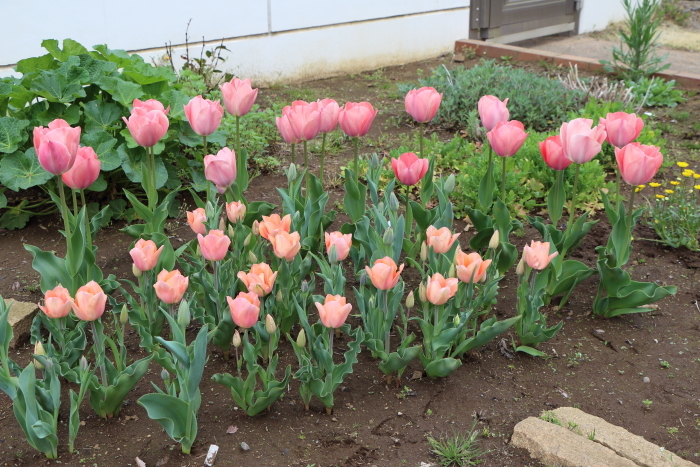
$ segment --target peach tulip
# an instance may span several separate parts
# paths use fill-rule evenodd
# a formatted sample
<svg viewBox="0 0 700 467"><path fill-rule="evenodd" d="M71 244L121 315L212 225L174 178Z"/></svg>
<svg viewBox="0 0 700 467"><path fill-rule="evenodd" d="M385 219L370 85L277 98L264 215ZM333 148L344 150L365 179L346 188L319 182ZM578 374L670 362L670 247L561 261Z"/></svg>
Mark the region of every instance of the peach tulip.
<svg viewBox="0 0 700 467"><path fill-rule="evenodd" d="M224 147L215 155L208 155L204 157L204 171L206 179L215 184L220 194L224 193L229 186L235 182L237 174L236 156L235 152L228 148Z"/></svg>
<svg viewBox="0 0 700 467"><path fill-rule="evenodd" d="M507 106L508 98L501 102L497 97L490 95L484 95L478 102L478 111L482 124L486 129L487 131L491 131L500 122L506 122L509 118L509 113Z"/></svg>
<svg viewBox="0 0 700 467"><path fill-rule="evenodd" d="M400 275L404 268L404 264L397 268L396 262L389 256L376 260L372 268L368 266L365 267L366 272L371 281L376 288L382 290L389 290L397 285Z"/></svg>
<svg viewBox="0 0 700 467"><path fill-rule="evenodd" d="M303 101L297 101L286 109L286 115L296 138L301 141L307 141L316 137L320 130L321 124L321 113L319 110L317 102L307 103Z"/></svg>
<svg viewBox="0 0 700 467"><path fill-rule="evenodd" d="M252 292L240 292L235 299L229 296L226 297L228 302L232 318L235 324L240 327L245 329L253 327L258 320L260 309L260 301L258 295Z"/></svg>
<svg viewBox="0 0 700 467"><path fill-rule="evenodd" d="M320 118L321 122L319 132L322 133L327 133L335 129L338 123L340 108L337 102L332 99L328 98L318 101L318 107L321 114Z"/></svg>
<svg viewBox="0 0 700 467"><path fill-rule="evenodd" d="M99 319L104 312L107 296L97 282L92 281L79 288L75 295L75 299L72 304L73 311L78 318L84 321L93 321Z"/></svg>
<svg viewBox="0 0 700 467"><path fill-rule="evenodd" d="M439 273L435 273L432 277L428 277L426 287L426 294L428 301L434 305L442 305L447 302L450 298L454 296L457 291L458 285L458 278L445 278Z"/></svg>
<svg viewBox="0 0 700 467"><path fill-rule="evenodd" d="M253 264L249 273L247 273L240 271L236 274L239 279L248 290L250 292L256 293L258 296L263 297L271 292L277 276L277 272L273 272L269 265L265 263Z"/></svg>
<svg viewBox="0 0 700 467"><path fill-rule="evenodd" d="M566 169L572 162L564 154L561 142L561 138L558 134L547 138L543 141L539 142L540 153L545 163L551 168L558 171Z"/></svg>
<svg viewBox="0 0 700 467"><path fill-rule="evenodd" d="M239 201L234 201L227 204L226 209L227 216L230 222L234 223L241 222L245 219L246 211L246 205Z"/></svg>
<svg viewBox="0 0 700 467"><path fill-rule="evenodd" d="M325 242L326 250L329 255L332 247L335 246L337 254L337 260L342 261L346 259L352 245L352 234L343 234L338 231L333 232L325 232Z"/></svg>
<svg viewBox="0 0 700 467"><path fill-rule="evenodd" d="M154 241L150 240L139 239L134 248L130 250L130 254L134 262L134 265L141 271L148 271L154 268L164 247L164 245L158 248Z"/></svg>
<svg viewBox="0 0 700 467"><path fill-rule="evenodd" d="M288 214L281 218L278 214L273 214L269 216L262 216L262 222L259 222L258 226L260 235L267 240L281 232L290 232L291 226L291 216Z"/></svg>
<svg viewBox="0 0 700 467"><path fill-rule="evenodd" d="M204 208L198 208L193 211L187 211L187 222L194 233L205 235L206 233L206 226L205 224L207 220L206 216L206 212Z"/></svg>
<svg viewBox="0 0 700 467"><path fill-rule="evenodd" d="M70 312L73 301L68 290L59 284L53 289L46 291L44 298L44 306L39 305L39 308L50 318L61 318L67 316Z"/></svg>
<svg viewBox="0 0 700 467"><path fill-rule="evenodd" d="M419 158L415 153L408 152L401 155L398 159L391 158L392 168L397 179L403 184L407 186L411 186L417 184L427 172L429 167L429 162L427 158L423 159Z"/></svg>
<svg viewBox="0 0 700 467"><path fill-rule="evenodd" d="M428 123L435 117L441 103L442 94L437 92L436 88L430 87L423 87L418 89L414 89L408 92L405 98L405 109L418 123Z"/></svg>
<svg viewBox="0 0 700 467"><path fill-rule="evenodd" d="M215 132L219 125L224 114L224 110L219 101L213 101L205 99L200 95L190 100L184 107L186 117L194 132L202 136L208 136Z"/></svg>
<svg viewBox="0 0 700 467"><path fill-rule="evenodd" d="M655 146L649 146L638 143L631 143L621 148L615 148L615 153L622 178L628 183L635 186L645 184L652 180L659 169L663 161L663 156L660 152L659 148Z"/></svg>
<svg viewBox="0 0 700 467"><path fill-rule="evenodd" d="M347 136L354 137L358 137L366 135L369 130L377 112L369 102L363 102L357 103L349 102L340 110L339 117L339 123L343 131Z"/></svg>
<svg viewBox="0 0 700 467"><path fill-rule="evenodd" d="M82 190L87 188L95 182L99 175L101 164L93 148L87 146L79 148L73 165L70 170L62 174L62 180L68 186L73 189Z"/></svg>
<svg viewBox="0 0 700 467"><path fill-rule="evenodd" d="M560 128L561 142L565 156L573 162L580 164L588 162L600 152L602 147L602 143L606 137L606 130L602 124L592 128L593 121L590 119L578 118L568 122L563 123Z"/></svg>
<svg viewBox="0 0 700 467"><path fill-rule="evenodd" d="M525 245L523 252L523 256L528 266L534 269L541 270L545 269L549 264L553 258L557 256L559 252L555 252L549 255L550 247L550 242L541 242L532 240L530 245Z"/></svg>
<svg viewBox="0 0 700 467"><path fill-rule="evenodd" d="M341 327L346 320L352 308L351 304L346 303L346 298L339 295L333 295L327 294L323 304L315 301L315 305L319 313L320 319L322 323L325 327L336 329Z"/></svg>
<svg viewBox="0 0 700 467"><path fill-rule="evenodd" d="M136 143L143 147L153 147L166 134L169 127L169 123L167 115L170 108L163 109L163 105L159 102L151 99L144 102L135 99L133 103L133 108L129 118L123 117L129 131Z"/></svg>
<svg viewBox="0 0 700 467"><path fill-rule="evenodd" d="M189 283L189 278L182 275L179 270L168 271L164 269L157 275L157 280L153 287L154 287L157 297L165 303L168 304L172 304L179 303L182 299Z"/></svg>
<svg viewBox="0 0 700 467"><path fill-rule="evenodd" d="M206 259L212 261L218 261L224 259L228 251L231 241L231 239L221 230L212 229L206 236L199 234L197 236L202 255Z"/></svg>
<svg viewBox="0 0 700 467"><path fill-rule="evenodd" d="M524 127L521 122L514 120L498 122L494 128L486 134L491 146L495 153L502 157L510 157L517 153L529 134L524 131Z"/></svg>
<svg viewBox="0 0 700 467"><path fill-rule="evenodd" d="M456 240L461 235L458 233L453 235L449 228L445 227L438 229L431 225L426 231L426 235L427 237L426 242L428 246L432 246L434 251L437 253L446 253L449 251Z"/></svg>
<svg viewBox="0 0 700 467"><path fill-rule="evenodd" d="M487 270L492 261L491 259L483 260L479 254L475 252L468 254L458 249L455 260L457 277L463 282L468 283L475 283L483 281L486 277Z"/></svg>
<svg viewBox="0 0 700 467"><path fill-rule="evenodd" d="M226 109L231 115L239 117L248 113L254 104L258 93L258 89L252 89L250 78L241 81L239 78L234 78L229 82L227 82L220 86L224 102Z"/></svg>
<svg viewBox="0 0 700 467"><path fill-rule="evenodd" d="M606 133L606 139L613 147L621 148L634 141L640 134L644 126L643 120L635 115L624 112L615 112L613 113L608 113L605 118L599 118L599 124L604 126Z"/></svg>
<svg viewBox="0 0 700 467"><path fill-rule="evenodd" d="M280 231L276 235L268 237L273 247L274 254L279 258L283 258L289 262L293 261L295 256L299 251L301 247L300 240L300 234L296 232L289 233L284 231Z"/></svg>
<svg viewBox="0 0 700 467"><path fill-rule="evenodd" d="M65 120L57 119L49 123L47 128L39 126L34 128L33 133L33 142L36 154L40 164L46 171L55 175L60 175L70 170L74 163L79 148L81 129L80 127L72 128Z"/></svg>

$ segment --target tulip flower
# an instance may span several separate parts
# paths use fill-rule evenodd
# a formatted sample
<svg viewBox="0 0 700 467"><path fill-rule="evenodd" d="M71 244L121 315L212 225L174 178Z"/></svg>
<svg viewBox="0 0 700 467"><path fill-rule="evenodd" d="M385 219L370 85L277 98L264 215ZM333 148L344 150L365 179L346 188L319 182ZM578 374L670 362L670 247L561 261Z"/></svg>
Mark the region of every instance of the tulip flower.
<svg viewBox="0 0 700 467"><path fill-rule="evenodd" d="M226 255L231 242L231 239L221 230L212 229L206 236L199 234L197 236L202 255L206 259L212 261L221 261Z"/></svg>
<svg viewBox="0 0 700 467"><path fill-rule="evenodd" d="M445 227L438 229L431 225L426 231L426 235L427 237L426 242L428 246L432 246L434 251L437 253L446 253L449 251L456 240L461 235L458 233L453 235L449 228Z"/></svg>
<svg viewBox="0 0 700 467"><path fill-rule="evenodd" d="M293 105L287 108L286 115L290 123L292 129L297 139L301 141L307 141L316 137L320 130L321 122L321 113L316 102L308 103L301 101L296 101Z"/></svg>
<svg viewBox="0 0 700 467"><path fill-rule="evenodd" d="M346 298L339 295L335 295L327 294L323 304L315 301L315 305L319 313L320 319L323 325L328 328L336 329L341 327L346 320L352 308L351 304L346 303Z"/></svg>
<svg viewBox="0 0 700 467"><path fill-rule="evenodd" d="M392 168L397 179L403 184L407 186L411 186L417 184L427 172L429 167L429 162L427 158L420 159L416 154L408 152L401 155L398 159L391 158Z"/></svg>
<svg viewBox="0 0 700 467"><path fill-rule="evenodd" d="M454 296L457 291L458 285L458 279L454 278L444 278L440 273L436 273L431 277L427 277L426 294L428 301L434 305L442 305L447 302L450 298Z"/></svg>
<svg viewBox="0 0 700 467"><path fill-rule="evenodd" d="M153 99L149 99L145 101L141 101L138 99L134 99L132 106L132 109L141 108L146 110L147 112L155 110L163 112L166 116L169 112L170 108L170 105L166 109L163 104L157 100Z"/></svg>
<svg viewBox="0 0 700 467"><path fill-rule="evenodd" d="M387 257L376 260L372 268L368 266L365 267L365 271L375 287L381 290L390 290L397 285L400 275L404 268L404 264L397 268L396 264L391 257Z"/></svg>
<svg viewBox="0 0 700 467"><path fill-rule="evenodd" d="M262 216L262 222L259 222L258 227L260 236L268 240L281 232L290 232L291 226L291 216L288 214L281 218L278 214L273 214L269 216Z"/></svg>
<svg viewBox="0 0 700 467"><path fill-rule="evenodd" d="M340 111L338 120L342 130L347 136L354 137L360 137L367 134L376 115L378 113L369 102L362 102L358 103L348 102Z"/></svg>
<svg viewBox="0 0 700 467"><path fill-rule="evenodd" d="M68 290L59 284L53 289L46 291L44 298L44 306L39 305L40 310L46 314L50 318L62 318L68 315L72 307L72 303L73 301Z"/></svg>
<svg viewBox="0 0 700 467"><path fill-rule="evenodd" d="M622 177L627 183L635 186L645 184L652 180L663 162L663 157L658 147L645 145L638 143L631 143L621 148L615 148L615 154L620 172Z"/></svg>
<svg viewBox="0 0 700 467"><path fill-rule="evenodd" d="M435 117L441 103L442 94L437 92L436 88L430 87L423 87L419 89L414 89L408 92L405 98L405 109L418 123L428 123Z"/></svg>
<svg viewBox="0 0 700 467"><path fill-rule="evenodd" d="M240 292L235 299L229 296L226 297L228 302L232 318L235 324L240 327L246 329L253 327L258 320L260 309L260 301L257 294L250 292Z"/></svg>
<svg viewBox="0 0 700 467"><path fill-rule="evenodd" d="M77 190L84 190L94 183L99 176L101 164L97 157L93 148L87 146L79 148L73 165L69 171L62 173L62 179L65 184L71 188Z"/></svg>
<svg viewBox="0 0 700 467"><path fill-rule="evenodd" d="M84 321L93 321L99 319L104 312L107 296L99 285L95 281L92 281L79 288L75 295L75 299L72 304L73 311L78 318Z"/></svg>
<svg viewBox="0 0 700 467"><path fill-rule="evenodd" d="M541 242L532 240L530 245L525 245L523 252L523 256L529 267L538 270L542 270L546 268L554 257L558 256L558 252L555 252L549 255L550 247L550 242Z"/></svg>
<svg viewBox="0 0 700 467"><path fill-rule="evenodd" d="M506 122L509 118L509 113L507 106L508 98L501 102L497 97L490 95L484 95L478 102L478 111L482 124L486 129L487 131L491 131L500 122Z"/></svg>
<svg viewBox="0 0 700 467"><path fill-rule="evenodd" d="M224 114L224 110L219 101L212 101L204 98L200 95L193 98L184 107L186 117L194 132L201 136L208 136L215 132L219 125Z"/></svg>
<svg viewBox="0 0 700 467"><path fill-rule="evenodd" d="M455 259L457 278L466 283L475 283L483 281L486 277L487 270L492 261L491 259L483 260L479 254L475 252L468 254L458 249Z"/></svg>
<svg viewBox="0 0 700 467"><path fill-rule="evenodd" d="M182 275L179 270L168 271L164 269L157 275L157 280L153 287L154 287L157 297L166 304L172 304L179 303L182 299L189 283L189 278Z"/></svg>
<svg viewBox="0 0 700 467"><path fill-rule="evenodd" d="M227 216L230 222L234 223L241 222L245 219L246 211L246 205L239 201L234 201L227 204L226 209Z"/></svg>
<svg viewBox="0 0 700 467"><path fill-rule="evenodd" d="M206 233L206 226L205 224L207 221L205 208L198 208L193 211L187 211L187 222L194 233L205 235Z"/></svg>
<svg viewBox="0 0 700 467"><path fill-rule="evenodd" d="M35 127L33 131L33 142L36 154L40 164L46 171L55 175L60 175L68 171L73 165L76 158L79 147L81 127L71 128L67 122L61 119L56 119L49 123L48 128L42 127Z"/></svg>
<svg viewBox="0 0 700 467"><path fill-rule="evenodd" d="M273 272L269 265L265 263L253 264L248 274L242 271L237 272L237 276L249 292L256 293L258 296L263 297L271 292L277 276L277 272Z"/></svg>
<svg viewBox="0 0 700 467"><path fill-rule="evenodd" d="M283 115L282 117L276 117L276 121L277 127L281 135L286 142L292 144L298 144L301 140L297 138L291 126L291 124L287 116Z"/></svg>
<svg viewBox="0 0 700 467"><path fill-rule="evenodd" d="M522 123L515 120L509 121L500 121L492 130L487 133L488 140L495 153L502 157L511 157L518 151L529 134L524 131L524 127Z"/></svg>
<svg viewBox="0 0 700 467"><path fill-rule="evenodd" d="M605 118L599 118L599 124L604 126L606 133L606 139L613 147L621 148L634 141L640 134L644 126L643 120L634 114L629 114L625 112L615 112L613 113L608 113Z"/></svg>
<svg viewBox="0 0 700 467"><path fill-rule="evenodd" d="M566 169L572 162L571 160L567 158L564 154L560 135L556 135L547 138L543 141L539 142L540 153L545 163L551 168L558 171Z"/></svg>
<svg viewBox="0 0 700 467"><path fill-rule="evenodd" d="M268 239L272 243L274 254L279 258L283 258L289 262L293 261L295 256L299 251L301 247L300 240L300 234L296 232L289 233L284 231L280 231L276 235L272 236Z"/></svg>
<svg viewBox="0 0 700 467"><path fill-rule="evenodd" d="M164 245L158 248L154 241L150 240L139 239L134 248L130 250L130 254L134 262L134 265L141 271L148 271L154 268L164 247Z"/></svg>
<svg viewBox="0 0 700 467"><path fill-rule="evenodd" d="M122 117L131 135L139 146L146 147L153 147L166 134L169 127L169 122L167 116L169 108L163 110L163 105L159 102L152 99L144 102L135 99L133 105L130 118Z"/></svg>
<svg viewBox="0 0 700 467"><path fill-rule="evenodd" d="M236 181L237 172L236 157L235 152L225 147L220 150L216 155L208 155L204 157L204 170L206 179L215 184L220 194L224 193L228 187Z"/></svg>
<svg viewBox="0 0 700 467"><path fill-rule="evenodd" d="M346 259L352 245L352 234L343 234L338 231L333 232L325 232L325 243L327 254L330 255L331 247L336 246L337 260L342 261Z"/></svg>
<svg viewBox="0 0 700 467"><path fill-rule="evenodd" d="M563 123L560 128L561 142L565 156L573 162L580 164L588 162L600 152L602 147L602 143L606 137L606 132L605 127L601 125L591 128L593 123L592 119L578 118L568 122Z"/></svg>
<svg viewBox="0 0 700 467"><path fill-rule="evenodd" d="M251 109L256 99L258 93L258 89L252 89L250 78L241 81L239 78L234 78L229 82L227 82L220 86L226 110L232 115L238 117L246 115Z"/></svg>
<svg viewBox="0 0 700 467"><path fill-rule="evenodd" d="M318 101L318 108L320 112L320 118L321 122L319 132L323 133L327 133L335 129L338 123L340 110L338 103L332 99L328 98Z"/></svg>

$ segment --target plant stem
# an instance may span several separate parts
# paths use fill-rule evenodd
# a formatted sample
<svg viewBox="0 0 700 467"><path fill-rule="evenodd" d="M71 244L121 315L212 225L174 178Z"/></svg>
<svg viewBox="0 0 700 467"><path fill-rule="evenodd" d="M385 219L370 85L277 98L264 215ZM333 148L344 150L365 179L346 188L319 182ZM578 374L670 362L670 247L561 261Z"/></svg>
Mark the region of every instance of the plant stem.
<svg viewBox="0 0 700 467"><path fill-rule="evenodd" d="M86 235L88 246L91 251L92 247L92 235L90 227L90 223L89 218L87 212L87 206L85 197L84 190L80 190L82 205L85 209L85 223ZM75 197L75 192L74 195Z"/></svg>
<svg viewBox="0 0 700 467"><path fill-rule="evenodd" d="M77 194L75 189L72 189L73 207L73 212L75 217L77 218L78 214Z"/></svg>
<svg viewBox="0 0 700 467"><path fill-rule="evenodd" d="M68 218L68 210L64 190L64 186L61 175L57 175L59 192L61 203L61 211L64 222L64 227L67 240L69 240L71 236L70 233L70 226ZM69 243L66 245L69 247Z"/></svg>
<svg viewBox="0 0 700 467"><path fill-rule="evenodd" d="M388 327L385 331L385 336L384 349L386 354L390 354L390 343L391 323L389 323ZM384 306L385 322L387 317L389 312L388 309L388 290L384 290Z"/></svg>
<svg viewBox="0 0 700 467"><path fill-rule="evenodd" d="M219 295L218 272L218 261L213 261L213 273L214 289L216 293L216 297L217 313L219 321L220 323L223 319L223 314L221 310L220 311Z"/></svg>
<svg viewBox="0 0 700 467"><path fill-rule="evenodd" d="M359 149L359 139L358 137L354 137L354 168L356 179L355 178L356 184L359 180L359 159L358 155Z"/></svg>
<svg viewBox="0 0 700 467"><path fill-rule="evenodd" d="M619 168L616 163L616 157L614 151L611 157L613 168L614 168L616 176L617 189L616 196L616 209L620 210L619 208L621 201L621 181Z"/></svg>
<svg viewBox="0 0 700 467"><path fill-rule="evenodd" d="M325 147L326 143L327 133L323 133L320 160L319 177L322 185L323 185L324 177L324 167L325 151Z"/></svg>
<svg viewBox="0 0 700 467"><path fill-rule="evenodd" d="M506 166L507 158L503 157L502 160L502 182L501 180L502 186L502 199L503 203L506 203Z"/></svg>
<svg viewBox="0 0 700 467"><path fill-rule="evenodd" d="M208 150L207 141L207 136L203 136L203 159L207 154L207 148Z"/></svg>
<svg viewBox="0 0 700 467"><path fill-rule="evenodd" d="M295 164L295 143L292 143L291 146L291 154L292 164Z"/></svg>
<svg viewBox="0 0 700 467"><path fill-rule="evenodd" d="M303 148L304 162L304 166L308 173L308 157L307 146L307 142L305 139L303 142Z"/></svg>
<svg viewBox="0 0 700 467"><path fill-rule="evenodd" d="M97 357L101 375L102 384L104 388L109 387L108 383L105 365L104 360L104 348L100 337L97 331L94 321L90 321L91 325L93 334L95 341L96 348L95 352Z"/></svg>
<svg viewBox="0 0 700 467"><path fill-rule="evenodd" d="M235 347L236 359L237 372L239 379L241 376L241 364L239 358L239 354L238 347Z"/></svg>
<svg viewBox="0 0 700 467"><path fill-rule="evenodd" d="M627 223L629 229L630 237L630 242L631 242L633 226L632 223L633 210L634 204L635 189L633 186L630 196L628 208Z"/></svg>
<svg viewBox="0 0 700 467"><path fill-rule="evenodd" d="M334 338L335 330L332 328L328 328L329 332L329 352L331 357L331 361L333 358L333 350Z"/></svg>
<svg viewBox="0 0 700 467"><path fill-rule="evenodd" d="M581 164L576 164L573 189L572 193L571 206L571 210L570 208L568 223L567 228L572 225L575 217L576 204L577 192L578 181L580 169Z"/></svg>
<svg viewBox="0 0 700 467"><path fill-rule="evenodd" d="M424 153L424 124L421 122L419 125L419 147L420 155L421 159L426 157Z"/></svg>
<svg viewBox="0 0 700 467"><path fill-rule="evenodd" d="M405 223L405 235L410 242L412 231L412 225L413 221L412 210L409 201L410 201L409 196L409 189L407 186L405 197L406 214Z"/></svg>
<svg viewBox="0 0 700 467"><path fill-rule="evenodd" d="M557 177L555 183L555 200L559 200L560 194L563 187L563 178L564 170L559 170L561 171L557 171ZM550 212L550 218L555 228L561 218L561 211L559 208L558 212L554 213ZM557 205L557 209L561 206Z"/></svg>
<svg viewBox="0 0 700 467"><path fill-rule="evenodd" d="M240 126L239 124L240 120L240 116L236 116L235 120L236 122L236 138L235 142L236 146L235 147L235 151L237 155L240 151Z"/></svg>

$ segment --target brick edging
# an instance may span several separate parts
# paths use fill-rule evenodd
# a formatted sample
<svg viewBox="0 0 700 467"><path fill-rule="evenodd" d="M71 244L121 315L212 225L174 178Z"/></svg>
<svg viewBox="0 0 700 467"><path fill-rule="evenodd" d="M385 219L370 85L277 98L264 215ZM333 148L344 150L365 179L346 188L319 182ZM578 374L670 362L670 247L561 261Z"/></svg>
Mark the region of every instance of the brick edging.
<svg viewBox="0 0 700 467"><path fill-rule="evenodd" d="M508 56L520 61L545 61L560 65L576 65L581 70L604 72L603 65L598 60L564 54L509 45L493 43L468 39L463 39L455 42L455 53L460 53L467 49L473 49L479 57L499 58L503 56ZM674 80L681 85L690 86L700 86L700 75L691 73L668 70L654 75L669 80Z"/></svg>

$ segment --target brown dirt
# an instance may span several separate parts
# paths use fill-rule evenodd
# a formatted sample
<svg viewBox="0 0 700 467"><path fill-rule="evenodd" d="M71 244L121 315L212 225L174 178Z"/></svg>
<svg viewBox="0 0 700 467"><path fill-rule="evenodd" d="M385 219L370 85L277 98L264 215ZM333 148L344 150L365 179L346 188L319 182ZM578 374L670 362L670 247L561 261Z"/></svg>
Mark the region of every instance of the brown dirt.
<svg viewBox="0 0 700 467"><path fill-rule="evenodd" d="M149 466L200 466L210 444L220 445L216 467L235 466L418 466L421 462L434 463L424 436L467 430L476 416L482 447L488 451L481 466L541 467L525 452L508 445L513 426L522 419L559 406L575 406L625 428L692 461L700 459L700 371L699 254L682 248L674 250L649 241L636 241L628 268L635 280L651 280L678 286L678 295L660 301L659 308L649 313L606 320L589 315L597 284L592 278L580 286L562 310L550 309L550 324L564 319L565 326L557 337L541 347L551 358L537 359L519 355L510 360L500 353L495 341L469 356L462 367L444 380L407 379L421 367L414 362L406 372L400 389L385 386L383 376L366 351L337 395L335 413L328 417L315 399L309 412L305 412L293 380L289 392L266 413L250 418L235 409L229 392L209 379L214 373L234 371L217 350L211 351L202 384L202 407L199 414L199 434L190 456L181 455L177 446L135 401L152 390L150 381L160 384L160 369L154 364L146 377L129 395L119 419L105 421L95 417L86 400L80 412L85 423L76 440L77 453L69 454L66 445L59 446L60 461L47 461L27 444L13 416L10 399L0 395L0 465L28 467L50 465L117 467L134 465L137 455ZM425 73L442 63L452 66L448 56L434 60L387 69L378 72L306 83L296 87L260 91L271 100L303 90L340 100L370 100L381 110L362 152L388 151L411 126L403 116L403 101L394 90L393 83L415 79L419 68ZM39 301L37 275L31 268L31 258L21 245L27 243L62 253L58 218L33 219L25 230L0 232L0 294L26 301ZM679 111L697 115L700 110L700 98L696 97L672 110L652 110L661 121L668 122L669 158L687 160L699 171L696 150L700 140L693 118L678 122ZM122 225L112 225L98 234L99 266L121 278L130 277L131 261L126 248L132 240L117 230ZM609 226L603 218L579 249L578 259L593 265L595 247L607 238ZM286 185L284 176L275 174L258 177L252 183L249 199L277 199L269 187ZM513 316L515 283L511 273L502 283L495 312L501 318ZM181 217L167 226L177 245L194 237ZM346 150L330 157L331 172L346 163L352 152ZM67 440L68 400L62 405L59 439ZM287 342L281 344L281 366L297 363ZM527 227L522 237L512 237L519 248L537 234ZM138 337L132 332L128 337L129 352L139 356ZM652 230L640 225L635 233L638 238L656 238ZM23 365L28 361L29 347L24 347L13 356ZM334 187L330 205L342 196L342 188ZM409 288L417 286L416 274L408 274ZM239 428L235 434L225 434L231 424ZM252 450L243 453L239 443L246 442ZM465 248L470 232L459 238ZM287 157L286 148L280 148L281 157ZM641 401L652 400L650 410ZM335 347L342 350L344 338Z"/></svg>

